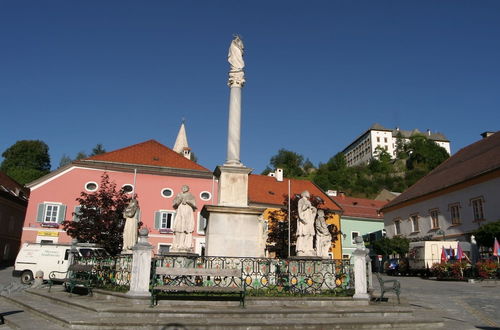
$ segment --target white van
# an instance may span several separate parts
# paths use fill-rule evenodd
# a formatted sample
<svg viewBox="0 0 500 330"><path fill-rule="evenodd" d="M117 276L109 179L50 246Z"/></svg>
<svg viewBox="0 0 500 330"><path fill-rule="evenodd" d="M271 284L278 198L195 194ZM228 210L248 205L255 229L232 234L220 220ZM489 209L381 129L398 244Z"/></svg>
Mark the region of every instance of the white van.
<svg viewBox="0 0 500 330"><path fill-rule="evenodd" d="M43 279L48 281L50 272L55 271L62 272L66 272L69 266L71 246L70 244L38 243L24 243L19 252L16 259L13 272L13 277L20 277L21 283L26 284L30 283L34 279L34 275L39 270L43 271L44 275ZM78 244L75 246L79 256L92 257L92 256L105 257L109 255L104 249L93 244ZM65 274L57 274L56 279L63 279Z"/></svg>

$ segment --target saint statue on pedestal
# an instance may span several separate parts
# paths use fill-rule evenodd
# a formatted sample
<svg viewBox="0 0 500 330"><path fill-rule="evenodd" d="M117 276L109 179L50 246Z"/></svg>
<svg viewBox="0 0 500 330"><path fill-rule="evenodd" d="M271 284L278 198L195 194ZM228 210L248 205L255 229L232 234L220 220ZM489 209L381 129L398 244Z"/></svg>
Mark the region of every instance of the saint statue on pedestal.
<svg viewBox="0 0 500 330"><path fill-rule="evenodd" d="M323 258L329 258L329 252L331 245L331 241L332 237L325 220L324 210L318 209L317 213L317 217L315 221L316 237L316 255Z"/></svg>
<svg viewBox="0 0 500 330"><path fill-rule="evenodd" d="M310 195L307 190L301 193L302 198L298 201L298 213L299 217L297 223L297 233L296 252L297 256L314 256L317 254L313 248L313 240L315 233L314 223L317 212L317 209L311 204L310 199Z"/></svg>
<svg viewBox="0 0 500 330"><path fill-rule="evenodd" d="M135 194L125 209L122 216L126 219L124 228L123 232L123 236L122 253L131 253L131 249L137 242L138 232L138 221L137 217L139 208L139 204Z"/></svg>
<svg viewBox="0 0 500 330"><path fill-rule="evenodd" d="M176 210L176 214L173 226L174 236L173 245L171 251L174 252L192 252L192 234L194 230L194 215L193 213L196 208L196 203L195 198L189 191L189 187L186 185L182 185L182 192L175 197L173 202L173 206Z"/></svg>

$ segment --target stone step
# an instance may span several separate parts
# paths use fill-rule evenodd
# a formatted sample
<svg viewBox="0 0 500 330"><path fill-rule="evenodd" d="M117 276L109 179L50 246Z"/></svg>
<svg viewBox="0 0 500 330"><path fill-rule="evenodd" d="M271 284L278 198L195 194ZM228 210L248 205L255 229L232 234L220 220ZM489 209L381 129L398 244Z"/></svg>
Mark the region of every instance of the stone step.
<svg viewBox="0 0 500 330"><path fill-rule="evenodd" d="M5 324L0 325L0 329L23 329L30 330L53 329L64 329L62 326L47 319L36 315L27 311L19 306L7 300L0 296L0 312L4 317Z"/></svg>
<svg viewBox="0 0 500 330"><path fill-rule="evenodd" d="M287 317L300 318L306 318L310 317L323 318L364 317L412 317L412 309L399 306L389 308L378 305L372 305L349 307L343 306L339 307L335 306L311 307L300 303L301 299L295 299L296 304L291 304L286 306L251 304L243 308L236 306L215 307L211 306L206 306L204 301L197 302L189 301L190 306L182 305L161 305L151 308L148 304L138 305L132 305L126 301L114 302L101 298L74 295L70 297L66 292L53 292L49 293L41 290L30 290L25 293L44 298L56 303L96 312L101 316L106 316L124 314L128 316L157 315L164 317L194 317L203 316L208 318L212 317L269 318L283 318Z"/></svg>
<svg viewBox="0 0 500 330"><path fill-rule="evenodd" d="M416 320L408 308L388 306L384 307L371 305L363 308L320 308L306 308L302 307L288 308L273 307L269 309L256 306L248 307L244 309L236 307L230 308L218 308L194 306L190 308L178 307L174 309L167 306L159 306L152 308L142 305L126 305L114 306L104 299L75 295L71 297L66 293L52 293L53 297L48 296L41 290L31 292L19 292L6 297L9 303L15 304L22 310L60 326L76 329L168 329L168 326L179 329L185 328L190 329L295 329L299 328L322 329L336 329L417 328L426 328L439 327L443 325L441 320L434 318L423 320Z"/></svg>

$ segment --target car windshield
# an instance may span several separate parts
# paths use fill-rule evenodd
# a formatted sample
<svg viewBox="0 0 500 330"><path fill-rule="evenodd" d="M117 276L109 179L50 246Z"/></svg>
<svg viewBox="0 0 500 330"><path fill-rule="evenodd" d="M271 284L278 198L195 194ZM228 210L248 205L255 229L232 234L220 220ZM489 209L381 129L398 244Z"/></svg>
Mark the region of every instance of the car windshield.
<svg viewBox="0 0 500 330"><path fill-rule="evenodd" d="M90 257L94 256L94 251L91 249L86 248L82 248L80 249L79 250L79 251L82 257Z"/></svg>

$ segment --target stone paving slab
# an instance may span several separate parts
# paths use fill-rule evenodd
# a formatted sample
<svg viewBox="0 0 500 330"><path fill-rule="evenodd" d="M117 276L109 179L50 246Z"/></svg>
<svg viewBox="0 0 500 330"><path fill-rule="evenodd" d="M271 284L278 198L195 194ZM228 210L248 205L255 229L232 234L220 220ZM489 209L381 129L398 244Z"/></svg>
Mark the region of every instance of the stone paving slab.
<svg viewBox="0 0 500 330"><path fill-rule="evenodd" d="M4 299L0 299L0 313L4 314L5 324L1 326L0 325L0 329L20 329L33 330L52 329L56 330L65 328L58 324L56 324L44 318L38 317L35 315L25 311L18 306L14 304L10 303Z"/></svg>

